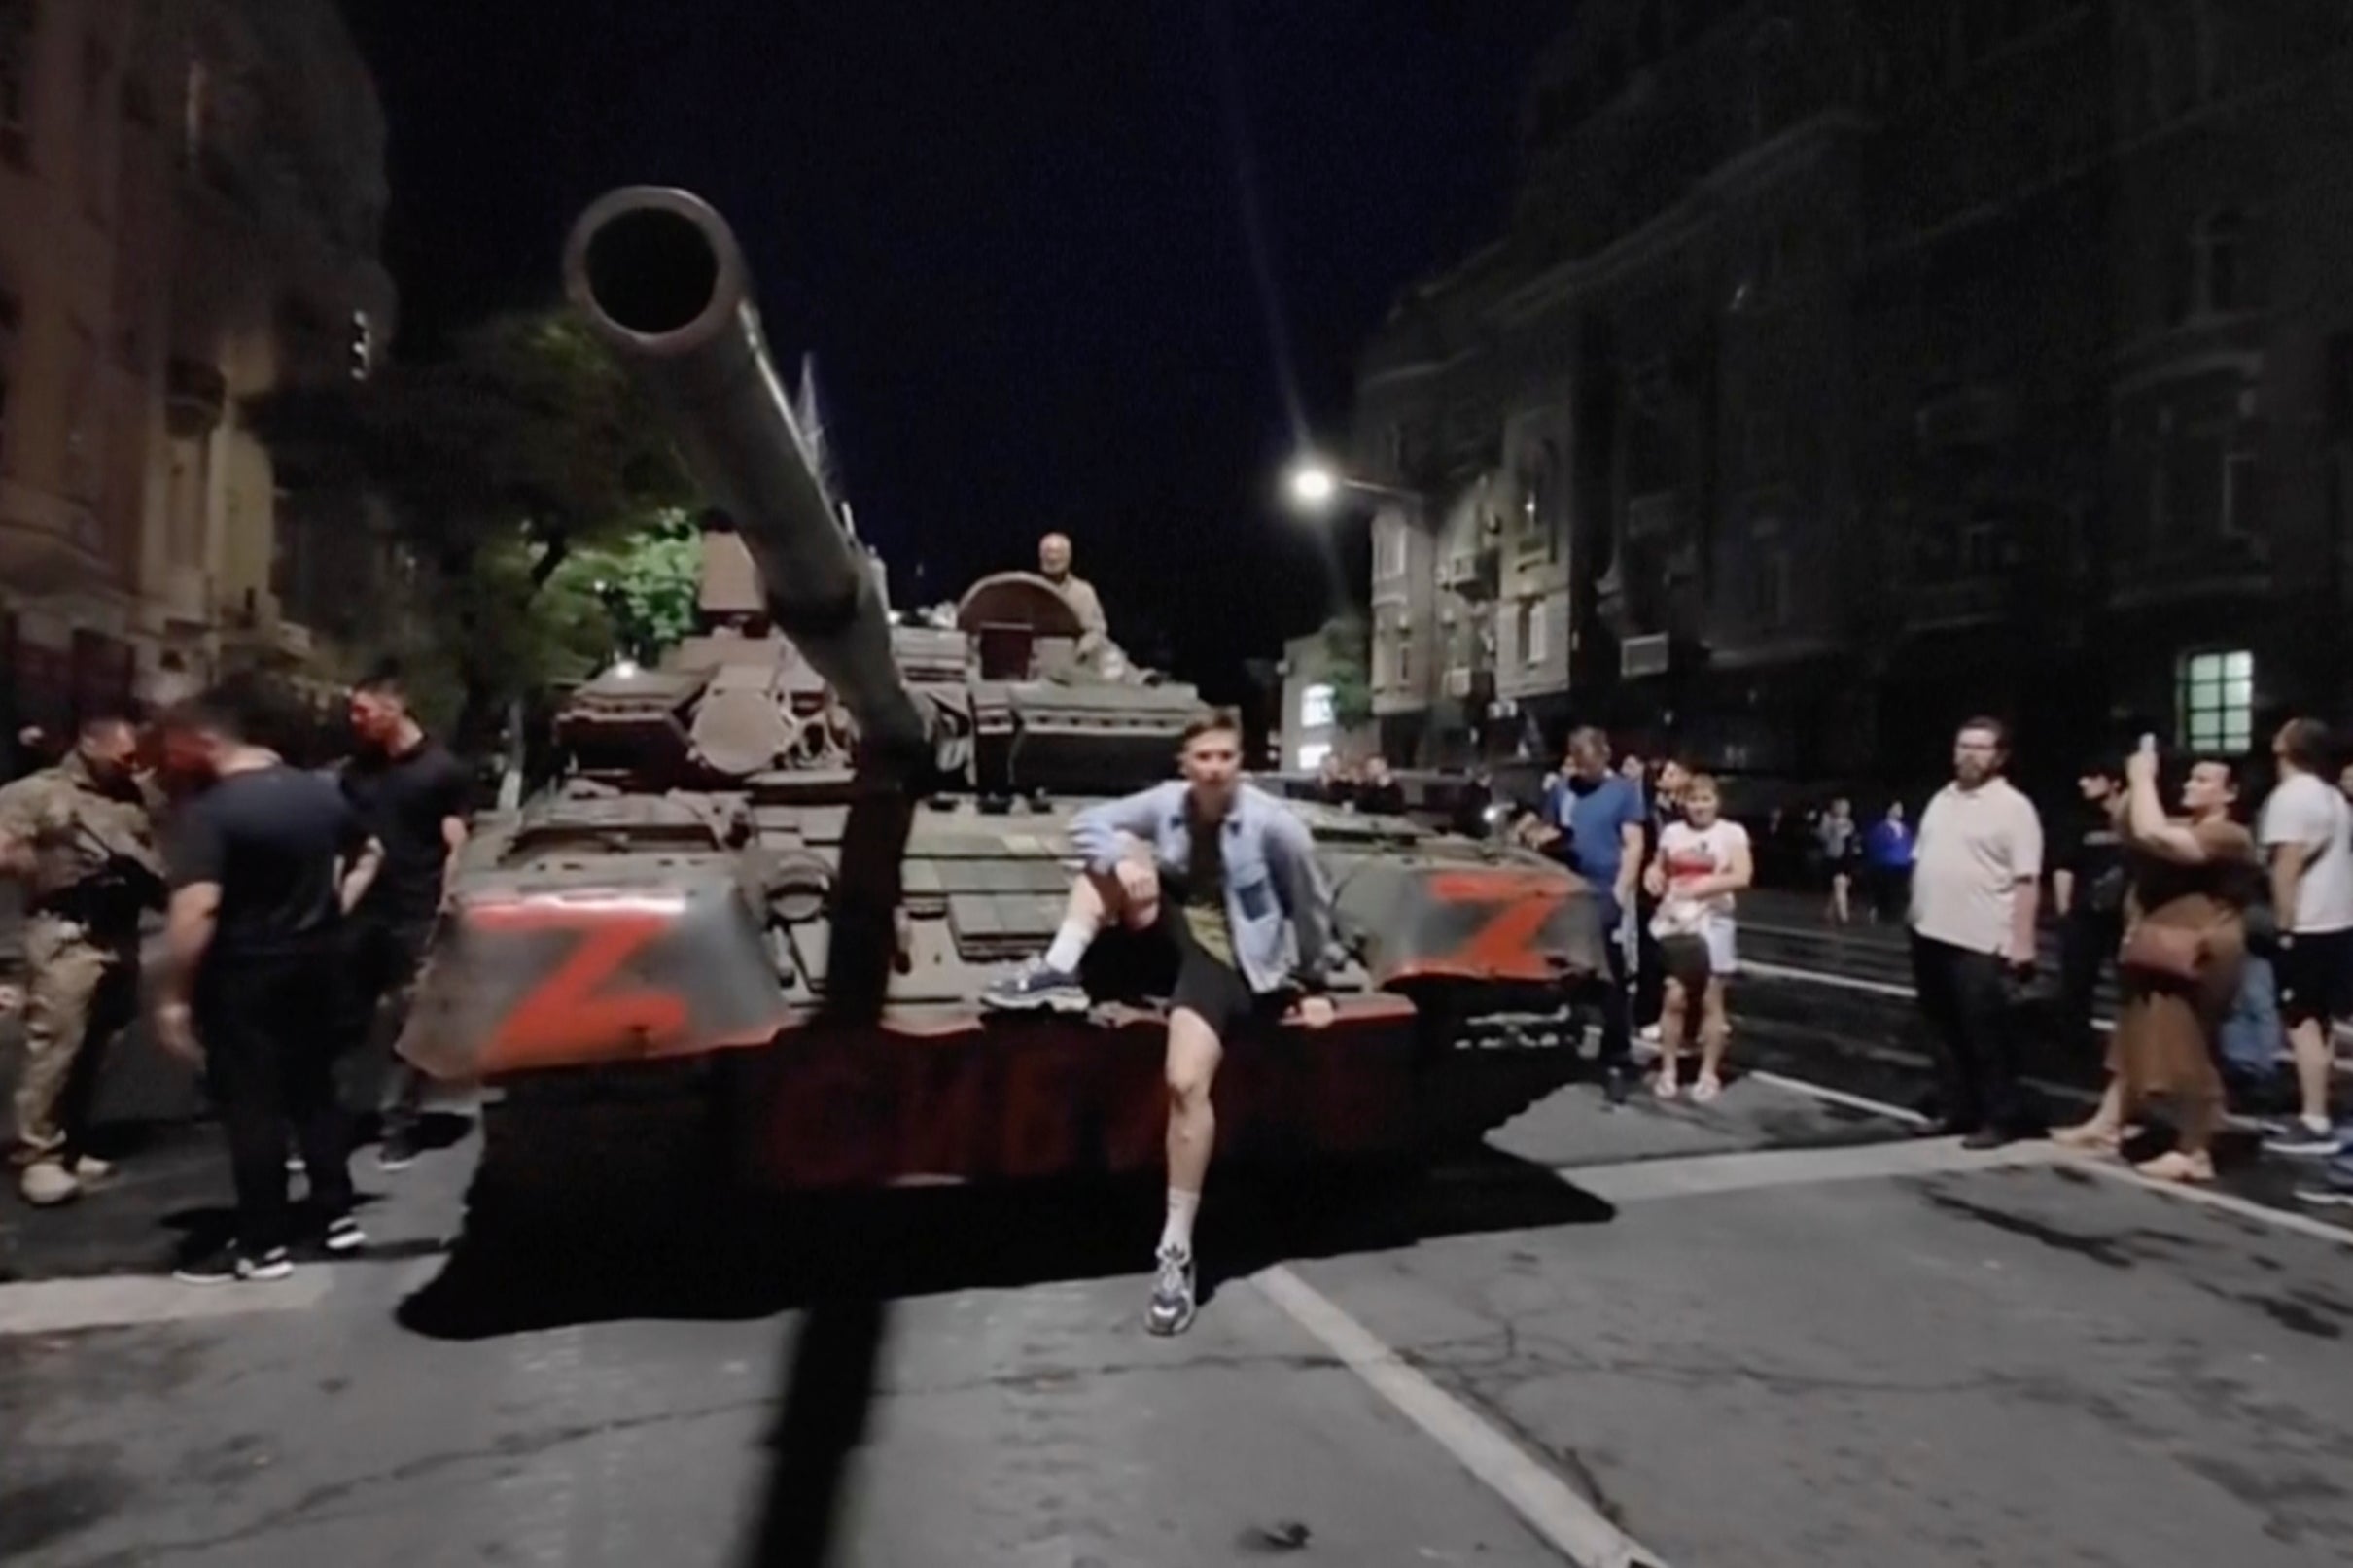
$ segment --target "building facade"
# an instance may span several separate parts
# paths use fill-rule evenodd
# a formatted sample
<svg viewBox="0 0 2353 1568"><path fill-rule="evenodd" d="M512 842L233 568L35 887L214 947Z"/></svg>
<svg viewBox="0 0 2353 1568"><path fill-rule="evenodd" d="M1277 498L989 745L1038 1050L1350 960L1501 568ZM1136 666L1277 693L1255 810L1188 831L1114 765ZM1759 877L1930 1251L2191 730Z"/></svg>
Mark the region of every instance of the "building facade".
<svg viewBox="0 0 2353 1568"><path fill-rule="evenodd" d="M2331 110L2353 87L2353 25L2327 0L2234 8L2210 0L1593 0L1532 72L1524 117L1526 173L1503 239L1404 298L1360 365L1353 460L1430 499L1383 519L1405 537L1375 554L1376 657L1386 714L1436 715L1443 678L1416 659L1445 637L1458 582L1464 497L1489 495L1474 561L1493 559L1488 714L1484 746L1555 746L1571 715L1633 729L1725 772L1898 783L1937 771L1956 720L1986 710L2016 722L2023 753L2054 775L2142 726L2207 749L2248 749L2289 709L2346 715L2349 451L2353 451L2353 298L2323 281L2341 274L2350 124ZM1425 746L1427 716L1396 736Z"/></svg>
<svg viewBox="0 0 2353 1568"><path fill-rule="evenodd" d="M1335 641L1346 635L1346 625L1332 625L1287 640L1281 665L1282 712L1277 737L1277 767L1285 772L1314 773L1328 760L1358 761L1373 750L1373 737L1365 725L1346 723L1348 673L1342 670L1343 658Z"/></svg>
<svg viewBox="0 0 2353 1568"><path fill-rule="evenodd" d="M386 546L365 519L311 517L282 505L280 475L245 421L248 401L294 379L362 374L393 331L394 287L375 255L385 198L384 125L368 71L330 0L0 0L0 582L8 690L19 722L63 725L79 711L251 669L292 675L333 660L313 626L382 596L359 591Z"/></svg>

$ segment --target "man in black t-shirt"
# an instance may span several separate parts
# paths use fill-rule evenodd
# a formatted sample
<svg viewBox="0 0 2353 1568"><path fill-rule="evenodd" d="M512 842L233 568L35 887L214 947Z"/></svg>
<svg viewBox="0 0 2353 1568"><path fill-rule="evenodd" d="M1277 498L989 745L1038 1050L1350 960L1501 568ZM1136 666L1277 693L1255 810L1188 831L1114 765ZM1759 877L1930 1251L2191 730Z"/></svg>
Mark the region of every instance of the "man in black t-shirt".
<svg viewBox="0 0 2353 1568"><path fill-rule="evenodd" d="M291 1272L287 1151L290 1136L300 1150L325 1246L339 1253L362 1245L348 1170L349 1135L333 1086L343 916L373 877L381 853L333 783L287 766L276 753L249 743L238 717L225 710L193 703L175 707L161 723L168 771L202 787L175 815L166 857L170 884L167 987L158 1016L158 1036L168 1050L203 1066L228 1132L237 1208L235 1237L186 1260L176 1276L193 1284L282 1278Z"/></svg>
<svg viewBox="0 0 2353 1568"><path fill-rule="evenodd" d="M2097 982L2104 967L2112 963L2122 944L2126 876L2116 814L2123 797L2123 782L2116 765L2102 762L2086 769L2079 780L2080 810L2056 854L2053 893L2061 934L2061 967L2058 1021L2064 1047L2097 1061L2100 1049L2092 1022Z"/></svg>
<svg viewBox="0 0 2353 1568"><path fill-rule="evenodd" d="M339 773L343 794L385 849L384 867L354 914L351 934L351 981L345 1037L353 1043L369 1042L378 1024L397 1040L424 951L445 900L448 874L467 836L467 811L471 783L462 765L417 723L400 681L385 676L360 684L351 695L349 716L359 746ZM389 1172L412 1164L420 1149L417 1131L426 1080L413 1067L394 1057L377 1165Z"/></svg>

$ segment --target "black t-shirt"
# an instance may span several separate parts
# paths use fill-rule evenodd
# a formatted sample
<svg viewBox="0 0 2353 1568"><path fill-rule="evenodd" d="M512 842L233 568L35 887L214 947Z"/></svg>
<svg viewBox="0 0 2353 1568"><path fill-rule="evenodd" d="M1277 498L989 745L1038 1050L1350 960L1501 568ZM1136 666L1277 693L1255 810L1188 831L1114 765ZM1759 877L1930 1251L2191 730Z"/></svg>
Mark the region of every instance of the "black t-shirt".
<svg viewBox="0 0 2353 1568"><path fill-rule="evenodd" d="M216 931L206 961L299 956L324 949L334 941L341 920L337 892L338 859L356 854L368 838L366 828L332 781L281 764L230 775L185 804L175 816L168 857L172 888L214 882L222 888Z"/></svg>
<svg viewBox="0 0 2353 1568"><path fill-rule="evenodd" d="M357 912L364 919L413 921L431 919L439 903L448 849L442 827L446 819L466 817L471 783L462 765L437 742L427 739L399 757L364 750L354 755L340 771L342 793L384 848L385 860Z"/></svg>
<svg viewBox="0 0 2353 1568"><path fill-rule="evenodd" d="M2123 909L2125 880L2122 839L2107 809L2087 804L2080 806L2059 862L2077 881L2073 899L2084 909L2102 914L2115 914Z"/></svg>

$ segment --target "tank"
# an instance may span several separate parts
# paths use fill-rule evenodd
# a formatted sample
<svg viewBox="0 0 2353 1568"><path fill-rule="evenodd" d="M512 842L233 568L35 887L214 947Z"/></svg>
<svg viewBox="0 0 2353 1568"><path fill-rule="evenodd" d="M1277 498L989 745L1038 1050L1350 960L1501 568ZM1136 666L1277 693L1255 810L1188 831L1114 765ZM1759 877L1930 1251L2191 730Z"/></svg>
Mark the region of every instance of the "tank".
<svg viewBox="0 0 2353 1568"><path fill-rule="evenodd" d="M983 990L1052 939L1077 863L1067 831L1075 810L1171 777L1183 725L1202 704L1193 687L1131 666L1115 646L1082 658L1077 620L1052 582L1020 571L986 577L950 606L894 613L880 563L860 544L767 350L736 239L716 211L685 192L638 188L605 195L574 226L564 264L571 300L652 394L722 524L707 534L699 632L656 667L612 669L574 692L556 721L568 767L517 813L483 823L467 846L399 1050L436 1079L490 1085L489 1166L590 1146L579 1130L604 1125L606 1148L665 1149L784 1192L1138 1171L1163 1158L1162 1009L1120 984L1122 933L1106 934L1089 958L1086 1013L992 1015ZM1294 1023L1232 1046L1218 1084L1220 1164L1423 1155L1473 1140L1579 1071L1578 991L1602 969L1595 902L1563 868L1525 850L1287 796L1312 830L1335 895L1337 1022L1317 1031Z"/></svg>

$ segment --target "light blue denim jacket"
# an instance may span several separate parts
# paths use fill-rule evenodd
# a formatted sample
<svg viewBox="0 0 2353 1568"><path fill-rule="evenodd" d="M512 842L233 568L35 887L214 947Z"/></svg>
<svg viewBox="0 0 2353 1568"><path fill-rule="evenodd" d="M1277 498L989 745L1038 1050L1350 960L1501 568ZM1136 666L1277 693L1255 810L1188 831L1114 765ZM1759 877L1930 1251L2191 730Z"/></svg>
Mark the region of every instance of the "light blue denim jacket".
<svg viewBox="0 0 2353 1568"><path fill-rule="evenodd" d="M1332 906L1330 889L1315 857L1311 830L1276 798L1247 784L1241 784L1223 825L1222 859L1227 908L1238 964L1252 993L1266 994L1292 983L1309 992L1322 991L1331 958ZM1149 847L1159 867L1181 876L1189 861L1190 836L1186 808L1187 784L1172 781L1146 790L1081 810L1072 820L1071 837L1091 872L1107 875L1117 867L1124 834ZM1285 971L1285 918L1297 948L1297 969Z"/></svg>

